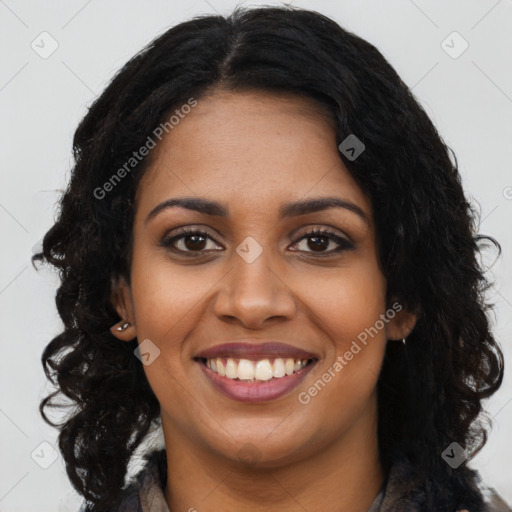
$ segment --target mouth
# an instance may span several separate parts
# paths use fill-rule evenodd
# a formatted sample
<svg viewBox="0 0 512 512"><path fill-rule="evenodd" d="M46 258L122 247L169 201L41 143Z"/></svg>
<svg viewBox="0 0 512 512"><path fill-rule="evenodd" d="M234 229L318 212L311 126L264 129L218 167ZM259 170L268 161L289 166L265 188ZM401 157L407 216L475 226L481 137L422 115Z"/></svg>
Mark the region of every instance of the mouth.
<svg viewBox="0 0 512 512"><path fill-rule="evenodd" d="M255 360L233 358L229 357L215 358L194 358L206 380L214 389L229 399L248 404L264 403L279 399L291 393L305 378L318 362L318 358L303 359L283 358L267 358Z"/></svg>
<svg viewBox="0 0 512 512"><path fill-rule="evenodd" d="M227 378L231 380L256 383L261 382L268 382L290 376L298 372L317 361L317 358L301 359L275 357L256 360L241 358L228 357L208 358L201 357L194 359L219 376Z"/></svg>

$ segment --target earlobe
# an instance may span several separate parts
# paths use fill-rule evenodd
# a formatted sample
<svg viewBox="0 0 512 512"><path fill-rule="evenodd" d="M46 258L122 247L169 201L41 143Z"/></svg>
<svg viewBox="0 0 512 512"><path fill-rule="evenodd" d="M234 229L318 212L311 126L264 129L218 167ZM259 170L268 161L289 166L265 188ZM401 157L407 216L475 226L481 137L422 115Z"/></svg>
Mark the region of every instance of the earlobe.
<svg viewBox="0 0 512 512"><path fill-rule="evenodd" d="M113 325L110 329L111 333L117 338L122 341L130 341L136 337L136 331L135 326L132 326L131 323L124 320L121 321Z"/></svg>
<svg viewBox="0 0 512 512"><path fill-rule="evenodd" d="M417 316L416 314L405 309L400 310L402 311L397 312L389 322L386 328L387 339L396 340L402 340L408 337L415 327L417 320Z"/></svg>
<svg viewBox="0 0 512 512"><path fill-rule="evenodd" d="M112 289L111 300L112 304L122 319L110 328L111 333L117 338L122 341L130 341L136 337L136 328L134 320L133 304L131 297L131 290L125 279L122 276L118 281L113 283Z"/></svg>

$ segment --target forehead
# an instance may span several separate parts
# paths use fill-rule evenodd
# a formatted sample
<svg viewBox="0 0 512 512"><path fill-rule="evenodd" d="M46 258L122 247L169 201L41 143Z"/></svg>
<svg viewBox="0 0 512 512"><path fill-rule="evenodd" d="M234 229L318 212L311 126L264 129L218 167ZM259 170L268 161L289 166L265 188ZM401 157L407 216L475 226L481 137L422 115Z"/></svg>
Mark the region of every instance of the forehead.
<svg viewBox="0 0 512 512"><path fill-rule="evenodd" d="M338 152L334 121L326 107L312 99L290 94L282 95L260 92L237 93L222 91L197 99L197 105L176 124L162 140L154 151L153 160L140 183L138 193L138 209L148 211L154 203L165 200L172 196L205 196L227 203L251 205L255 208L301 198L307 195L337 194L360 202L363 208L370 212L369 200L347 171Z"/></svg>

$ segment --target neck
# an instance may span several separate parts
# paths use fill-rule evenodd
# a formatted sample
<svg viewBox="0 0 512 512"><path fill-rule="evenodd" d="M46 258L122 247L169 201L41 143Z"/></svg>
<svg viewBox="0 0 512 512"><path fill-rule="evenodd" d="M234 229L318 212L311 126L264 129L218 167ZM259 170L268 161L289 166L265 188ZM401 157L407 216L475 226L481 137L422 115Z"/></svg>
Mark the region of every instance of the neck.
<svg viewBox="0 0 512 512"><path fill-rule="evenodd" d="M379 462L376 423L362 416L344 435L316 452L311 456L277 467L245 465L199 448L199 444L183 435L177 442L178 431L171 432L164 426L168 471L168 475L165 498L171 512L184 511L218 512L218 510L236 510L240 512L255 512L264 508L266 512L289 512L299 510L320 510L366 512L376 497L384 481L384 476Z"/></svg>

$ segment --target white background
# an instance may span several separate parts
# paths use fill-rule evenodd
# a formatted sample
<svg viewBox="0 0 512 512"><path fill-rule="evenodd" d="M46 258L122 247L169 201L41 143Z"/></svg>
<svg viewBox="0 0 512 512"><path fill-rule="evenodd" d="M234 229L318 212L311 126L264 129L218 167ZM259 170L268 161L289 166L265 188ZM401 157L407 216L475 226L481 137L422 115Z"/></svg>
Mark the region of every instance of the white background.
<svg viewBox="0 0 512 512"><path fill-rule="evenodd" d="M42 3L34 0L0 0L0 129L1 151L0 174L0 340L1 346L0 369L1 402L0 407L0 512L76 511L80 502L73 493L60 456L45 470L30 457L33 452L50 463L51 445L55 446L57 432L41 420L37 405L51 388L45 382L40 359L44 347L61 329L54 303L57 279L48 269L36 273L29 262L33 249L52 223L58 190L65 186L72 160L71 153L73 131L91 103L102 91L116 70L153 38L174 25L194 15L204 13L229 13L237 3L227 0L196 0L187 3L175 0L130 1L65 0ZM504 349L506 362L512 361L512 277L510 259L512 247L512 174L510 168L512 153L512 0L428 1L424 0L296 1L292 4L319 11L375 45L408 84L458 158L464 186L481 211L480 232L494 236L502 244L503 254L491 271L497 286L489 297L496 303L495 332ZM486 405L495 425L488 443L472 464L480 470L484 480L512 504L512 442L512 374L507 366L503 386ZM440 44L455 30L470 44L467 50L455 60L446 53ZM30 47L33 40L38 43L44 30L58 42L58 49L45 60ZM461 41L448 39L448 43L458 49Z"/></svg>

